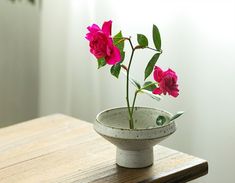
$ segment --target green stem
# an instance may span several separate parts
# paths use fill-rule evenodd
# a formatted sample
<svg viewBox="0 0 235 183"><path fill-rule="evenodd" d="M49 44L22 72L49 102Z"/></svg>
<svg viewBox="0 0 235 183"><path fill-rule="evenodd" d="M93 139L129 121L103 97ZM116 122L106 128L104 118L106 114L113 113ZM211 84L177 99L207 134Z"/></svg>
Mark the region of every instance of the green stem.
<svg viewBox="0 0 235 183"><path fill-rule="evenodd" d="M135 91L135 93L132 105L131 112L131 118L133 121L133 116L134 108L136 100L137 94L142 90L148 88L148 87L159 83L155 82L154 82L150 84L145 86L144 87L139 89Z"/></svg>
<svg viewBox="0 0 235 183"><path fill-rule="evenodd" d="M126 80L126 100L128 109L129 117L129 123L130 129L134 129L133 113L137 95L140 91L152 85L156 84L158 83L152 83L144 87L137 90L136 90L133 101L132 106L130 106L129 93L129 77L130 69L131 65L135 50L137 49L141 49L145 48L159 52L161 55L162 51L161 49L160 51L153 48L148 47L144 47L138 46L134 47L131 41L131 37L127 38L128 37L123 37L119 40L118 44L119 43L123 41L128 40L130 44L132 50L129 62L128 67L121 65L123 69L125 69L127 73ZM115 39L119 39L121 38L116 37L118 38L112 38Z"/></svg>
<svg viewBox="0 0 235 183"><path fill-rule="evenodd" d="M136 89L135 93L132 106L131 115L132 120L133 119L133 115L135 103L137 95L139 91L137 90Z"/></svg>
<svg viewBox="0 0 235 183"><path fill-rule="evenodd" d="M158 50L150 47L145 47L148 49L159 52L160 53L162 53L162 50Z"/></svg>
<svg viewBox="0 0 235 183"><path fill-rule="evenodd" d="M162 54L162 50L158 50L147 46L148 47L144 47L139 45L134 48L136 49L149 49L157 52L161 54Z"/></svg>
<svg viewBox="0 0 235 183"><path fill-rule="evenodd" d="M127 73L126 88L126 97L128 109L129 117L129 123L130 129L134 129L134 124L131 111L130 107L129 94L129 76L130 68L132 61L134 55L135 49L133 46L132 41L131 43L130 37L128 40L131 46L132 50L132 52L130 58L129 64L127 69Z"/></svg>
<svg viewBox="0 0 235 183"><path fill-rule="evenodd" d="M127 72L126 89L126 98L128 110L129 116L129 123L130 129L134 129L134 127L133 114L136 100L138 92L139 92L144 89L152 85L156 84L158 83L152 83L148 85L144 86L144 87L137 90L136 90L133 101L132 106L130 106L129 93L129 77L130 69L131 65L135 50L140 48L142 48L137 46L135 47L134 47L131 41L131 38L124 38L128 40L132 49L132 50L129 63L127 68L123 66L123 67ZM149 47L145 47L147 48L162 53L162 51L159 51L155 49Z"/></svg>

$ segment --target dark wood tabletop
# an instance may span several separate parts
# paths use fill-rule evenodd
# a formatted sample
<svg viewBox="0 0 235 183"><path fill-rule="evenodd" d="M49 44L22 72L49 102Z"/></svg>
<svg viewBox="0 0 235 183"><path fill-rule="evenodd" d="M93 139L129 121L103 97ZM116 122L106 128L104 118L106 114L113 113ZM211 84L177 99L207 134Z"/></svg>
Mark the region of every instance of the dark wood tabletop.
<svg viewBox="0 0 235 183"><path fill-rule="evenodd" d="M117 166L115 162L115 146L102 138L93 129L92 124L67 116L59 114L43 117L8 127L0 129L0 183L38 182L43 183L52 182L61 183L74 182L85 183L89 182L110 183L133 183L137 182L142 183L152 182L161 183L175 183L186 182L207 174L208 170L208 165L207 161L187 154L158 145L154 147L155 158L154 165L143 169L128 169Z"/></svg>

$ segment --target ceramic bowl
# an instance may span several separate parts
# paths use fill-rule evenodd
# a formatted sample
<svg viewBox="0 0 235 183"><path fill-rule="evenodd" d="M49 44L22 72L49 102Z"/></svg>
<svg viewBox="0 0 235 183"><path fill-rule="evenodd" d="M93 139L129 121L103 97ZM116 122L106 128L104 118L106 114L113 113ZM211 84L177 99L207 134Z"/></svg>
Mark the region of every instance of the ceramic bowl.
<svg viewBox="0 0 235 183"><path fill-rule="evenodd" d="M129 126L128 115L128 111L126 107L120 107L122 108L117 108L106 110L98 114L96 118L96 122L94 124L94 128L96 132L109 141L117 147L116 154L116 163L120 166L130 168L140 168L147 167L153 164L153 146L157 144L172 134L176 131L176 125L174 121L169 121L172 116L169 112L153 108L143 107L135 107L133 116L135 129L130 129ZM167 121L161 126L156 125L156 120L159 115L164 116Z"/></svg>

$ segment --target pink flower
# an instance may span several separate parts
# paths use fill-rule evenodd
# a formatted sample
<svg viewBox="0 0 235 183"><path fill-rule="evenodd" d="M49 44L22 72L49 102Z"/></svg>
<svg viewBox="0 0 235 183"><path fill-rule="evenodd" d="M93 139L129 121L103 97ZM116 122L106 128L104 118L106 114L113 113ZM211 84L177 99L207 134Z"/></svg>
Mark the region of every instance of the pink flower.
<svg viewBox="0 0 235 183"><path fill-rule="evenodd" d="M100 27L98 25L94 24L93 25L88 27L89 33L86 34L86 39L91 42L89 44L90 48L90 52L98 59L103 58L105 58L107 64L112 65L116 64L116 63L121 61L121 55L119 50L114 44L112 39L111 34L112 21L111 20L107 22L104 22L101 30Z"/></svg>
<svg viewBox="0 0 235 183"><path fill-rule="evenodd" d="M108 42L108 45L107 46L105 59L107 64L112 65L114 65L121 60L121 55L119 49L115 46L114 46L113 42Z"/></svg>
<svg viewBox="0 0 235 183"><path fill-rule="evenodd" d="M168 92L168 94L174 97L177 97L179 95L179 91L177 81L177 76L175 72L173 70L169 69L166 71L162 71L162 69L156 66L154 69L154 80L158 82L160 86L153 90L154 95L155 94L159 94L159 95L163 93L165 96Z"/></svg>
<svg viewBox="0 0 235 183"><path fill-rule="evenodd" d="M161 81L163 73L162 69L159 67L155 66L154 71L154 80L158 82L159 83Z"/></svg>

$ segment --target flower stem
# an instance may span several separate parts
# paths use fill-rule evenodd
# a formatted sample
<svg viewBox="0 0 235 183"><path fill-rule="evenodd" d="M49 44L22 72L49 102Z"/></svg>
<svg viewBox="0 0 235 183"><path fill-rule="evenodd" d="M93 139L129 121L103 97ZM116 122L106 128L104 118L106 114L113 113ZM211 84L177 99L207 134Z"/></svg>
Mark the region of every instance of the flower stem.
<svg viewBox="0 0 235 183"><path fill-rule="evenodd" d="M133 119L133 115L134 109L136 98L138 93L142 91L141 90L148 88L148 87L159 83L156 82L154 82L141 88L135 91L135 93L132 105L131 112L131 119Z"/></svg>
<svg viewBox="0 0 235 183"><path fill-rule="evenodd" d="M162 50L158 50L150 47L148 46L146 47L138 45L134 48L137 49L149 49L157 52L161 54L162 54Z"/></svg>
<svg viewBox="0 0 235 183"><path fill-rule="evenodd" d="M125 70L127 71L128 69L125 65L121 64L121 67Z"/></svg>
<svg viewBox="0 0 235 183"><path fill-rule="evenodd" d="M158 50L150 47L146 47L146 48L160 53L161 55L162 51L163 50Z"/></svg>
<svg viewBox="0 0 235 183"><path fill-rule="evenodd" d="M132 120L133 119L133 115L135 103L137 95L139 91L140 90L136 90L135 93L132 106L131 115Z"/></svg>
<svg viewBox="0 0 235 183"><path fill-rule="evenodd" d="M132 61L134 55L135 49L132 43L130 37L128 40L131 46L132 50L129 63L127 70L127 74L126 87L126 99L128 108L129 118L129 123L130 129L134 129L134 124L132 114L133 109L130 108L129 93L129 76L130 68Z"/></svg>

